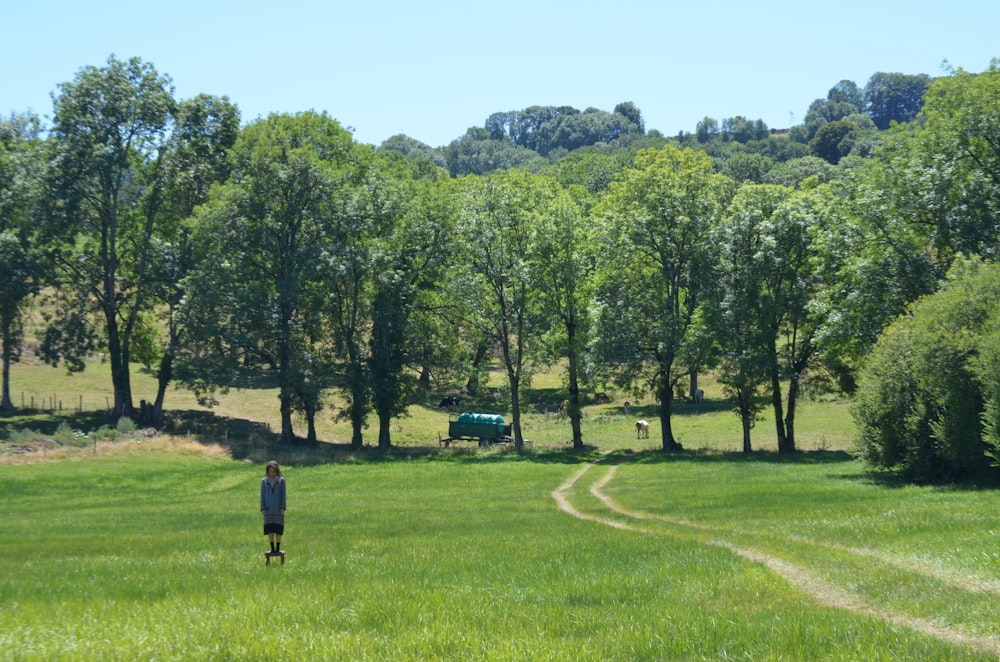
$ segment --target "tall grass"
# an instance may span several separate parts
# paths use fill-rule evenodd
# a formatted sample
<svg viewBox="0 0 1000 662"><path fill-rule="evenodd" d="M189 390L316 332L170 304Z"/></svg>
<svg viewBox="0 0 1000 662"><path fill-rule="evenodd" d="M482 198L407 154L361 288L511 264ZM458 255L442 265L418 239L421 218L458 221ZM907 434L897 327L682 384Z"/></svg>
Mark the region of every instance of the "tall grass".
<svg viewBox="0 0 1000 662"><path fill-rule="evenodd" d="M927 660L996 660L995 652L948 641L876 614L832 608L766 566L734 553L733 547L754 547L804 568L875 606L986 637L1000 637L994 594L972 589L998 580L996 531L1000 531L999 499L992 493L905 488L893 491L871 481L843 454L823 453L792 463L699 454L679 460L655 452L613 455L623 462L603 490L620 503L654 519L636 520L614 513L589 490L610 464L597 453L571 454L560 452L447 454L309 466L285 465L289 489L285 566L265 566L256 495L263 469L257 464L145 446L138 451L2 468L6 492L0 593L6 616L0 631L0 660L342 659L583 660L741 659ZM601 518L631 522L628 529L572 517L558 508L551 492L590 462L598 462L568 493L576 508Z"/></svg>

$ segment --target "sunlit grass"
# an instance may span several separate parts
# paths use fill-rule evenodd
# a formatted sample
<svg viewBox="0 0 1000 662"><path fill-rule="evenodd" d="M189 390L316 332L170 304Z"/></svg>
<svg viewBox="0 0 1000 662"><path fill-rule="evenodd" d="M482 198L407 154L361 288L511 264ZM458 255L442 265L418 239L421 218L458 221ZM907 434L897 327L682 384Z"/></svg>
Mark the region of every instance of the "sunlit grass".
<svg viewBox="0 0 1000 662"><path fill-rule="evenodd" d="M26 357L12 369L12 398L16 406L35 404L36 411L0 418L0 434L23 428L53 430L64 420L71 419L76 427L92 431L108 423L103 416L111 402L111 379L107 363L91 362L84 372L68 375L64 369L41 365L35 357ZM227 442L237 439L263 445L267 432L281 429L276 388L234 389L218 396L218 404L210 409L199 405L193 394L183 389L169 388L165 405L173 434L198 436L211 441ZM590 392L582 415L584 444L607 449L653 449L662 447L661 428L655 400L610 390L611 404L594 404ZM674 434L686 449L733 451L742 449L741 426L717 383L709 375L702 378L707 401L699 406L678 399L672 418ZM569 419L558 414L559 403L565 398L561 365L535 375L525 392L521 431L533 446L570 447L572 436ZM797 444L801 450L836 450L850 448L855 430L846 399L806 400L800 402L796 420ZM392 421L391 436L394 447L439 447L439 440L447 437L449 419L457 413L436 408L440 394L429 393L425 401L411 405L406 415ZM342 404L333 392L316 420L319 440L336 444L349 443L352 434L350 423L336 418ZM504 414L510 423L510 412L496 401L501 390L487 387L479 398L463 396L462 410ZM773 415L767 409L753 431L752 442L756 450L776 451ZM156 383L152 376L138 365L132 371L134 404L155 399ZM377 446L378 426L373 417L362 435L366 446ZM651 422L650 439L637 440L634 424L639 417ZM305 435L305 421L297 416L293 421L298 435ZM503 378L498 370L490 374L491 383L500 384ZM626 416L622 406L627 399L632 402L632 413ZM260 426L248 434L246 421ZM457 442L458 447L470 446L468 442ZM47 407L55 402L54 412Z"/></svg>
<svg viewBox="0 0 1000 662"><path fill-rule="evenodd" d="M985 555L996 549L998 501L992 493L885 488L867 479L857 464L835 453L787 464L698 454L681 461L658 454L629 453L604 491L629 508L664 518L636 521L611 512L589 491L608 464L600 461L569 493L577 509L633 525L626 530L572 517L559 510L551 492L601 453L449 454L382 461L286 467L290 498L285 565L265 566L256 501L260 464L139 446L132 452L6 468L5 530L0 597L9 616L0 630L0 657L13 660L196 659L442 659L485 660L834 659L838 660L995 659L994 655L945 641L879 617L825 606L774 572L717 543L753 547L785 558L877 607L964 628L981 636L997 636L995 598L893 562L900 559L980 582L996 581L1000 571ZM879 528L889 509L896 513L893 527ZM862 547L884 556L859 556L852 547Z"/></svg>

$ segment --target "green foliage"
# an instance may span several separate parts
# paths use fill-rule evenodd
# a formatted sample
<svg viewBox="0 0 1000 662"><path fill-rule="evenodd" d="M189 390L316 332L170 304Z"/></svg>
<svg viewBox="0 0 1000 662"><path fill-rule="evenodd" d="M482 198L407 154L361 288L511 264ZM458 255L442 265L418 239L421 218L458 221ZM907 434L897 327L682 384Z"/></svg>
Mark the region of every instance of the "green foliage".
<svg viewBox="0 0 1000 662"><path fill-rule="evenodd" d="M290 420L293 408L318 411L317 394L328 383L308 367L324 343L340 341L356 353L347 361L348 384L363 391L355 370L363 362L356 328L366 316L342 315L352 323L333 326L331 338L318 314L326 303L357 311L362 285L372 274L357 265L367 261L366 254L353 249L378 232L379 215L372 210L373 199L361 194L369 149L354 145L349 133L325 114L305 113L292 116L275 114L245 127L233 149L233 175L229 182L214 189L211 201L200 210L195 237L198 265L187 280L189 291L182 314L186 334L179 367L186 382L204 393L240 382L238 375L272 369L281 385L282 436L288 443L295 439ZM368 397L357 397L356 424L362 425ZM328 298L327 292L355 294ZM218 351L204 352L206 345Z"/></svg>
<svg viewBox="0 0 1000 662"><path fill-rule="evenodd" d="M50 188L55 212L46 216L47 249L57 258L58 274L53 278L62 286L54 291L64 314L52 320L52 332L45 347L49 361L68 360L72 370L83 366L82 351L96 344L100 332L115 376L114 413L116 417L133 415L130 382L130 342L140 312L145 305L151 278L147 269L156 214L153 205L159 191L159 160L176 108L170 79L136 57L124 62L110 56L105 67L84 67L72 82L63 83L54 98L53 147ZM59 329L65 320L72 327Z"/></svg>
<svg viewBox="0 0 1000 662"><path fill-rule="evenodd" d="M852 139L857 130L856 126L850 122L845 120L826 124L819 128L814 137L809 144L810 152L834 165L838 163L842 157L847 155L853 145Z"/></svg>
<svg viewBox="0 0 1000 662"><path fill-rule="evenodd" d="M701 365L703 344L691 335L693 319L710 260L710 232L730 194L729 181L713 172L709 158L702 152L668 146L660 150L643 150L637 155L634 166L623 171L593 212L602 220L597 238L602 256L597 297L597 341L594 349L595 357L622 387L652 390L661 406L660 417L664 423L663 444L665 451L678 447L669 426L673 394L679 380Z"/></svg>
<svg viewBox="0 0 1000 662"><path fill-rule="evenodd" d="M904 123L915 119L923 106L923 96L931 81L927 74L911 75L896 73L877 72L871 76L865 87L864 94L866 108L877 128L884 130L889 128L892 123Z"/></svg>
<svg viewBox="0 0 1000 662"><path fill-rule="evenodd" d="M826 183L835 178L835 168L826 160L817 156L808 155L777 164L763 176L763 184L775 184L792 187L798 187L805 179L816 176L820 182Z"/></svg>
<svg viewBox="0 0 1000 662"><path fill-rule="evenodd" d="M0 398L0 410L9 412L13 407L10 395L9 371L11 364L20 360L24 328L24 319L32 296L40 291L44 269L42 252L34 241L36 222L43 204L44 172L45 157L38 118L30 115L12 115L7 119L0 117L0 350L2 354L2 394Z"/></svg>
<svg viewBox="0 0 1000 662"><path fill-rule="evenodd" d="M55 442L66 445L72 444L76 440L72 429L67 422L63 421L59 425L53 435L52 438Z"/></svg>
<svg viewBox="0 0 1000 662"><path fill-rule="evenodd" d="M995 338L989 330L995 328L1000 297L1000 266L961 262L951 272L949 281L936 293L914 303L909 314L890 326L876 345L861 374L855 412L859 428L861 457L874 466L899 470L908 477L922 482L976 479L988 470L986 439L995 431L990 416L996 407L994 386L982 378L991 376ZM984 435L984 419L991 431Z"/></svg>
<svg viewBox="0 0 1000 662"><path fill-rule="evenodd" d="M120 434L127 434L136 431L136 424L132 419L123 417L116 422L115 429Z"/></svg>

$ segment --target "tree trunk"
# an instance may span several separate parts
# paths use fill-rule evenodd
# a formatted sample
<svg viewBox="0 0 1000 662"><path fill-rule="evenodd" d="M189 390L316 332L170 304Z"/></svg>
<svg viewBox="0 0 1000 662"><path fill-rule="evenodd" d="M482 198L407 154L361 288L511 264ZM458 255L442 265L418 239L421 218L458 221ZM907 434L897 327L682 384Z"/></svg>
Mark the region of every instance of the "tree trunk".
<svg viewBox="0 0 1000 662"><path fill-rule="evenodd" d="M360 450L363 446L363 430L366 416L365 405L365 395L364 372L360 359L352 359L349 369L349 378L351 394L351 410L350 415L352 427L351 449ZM356 351L352 354L357 355Z"/></svg>
<svg viewBox="0 0 1000 662"><path fill-rule="evenodd" d="M567 323L568 350L569 404L568 413L570 418L572 430L572 440L573 448L578 450L583 448L581 424L581 408L578 379L578 354L576 348L575 325Z"/></svg>
<svg viewBox="0 0 1000 662"><path fill-rule="evenodd" d="M785 420L785 446L778 450L782 452L796 452L796 447L794 429L795 412L800 384L798 372L792 375L789 386L787 409Z"/></svg>
<svg viewBox="0 0 1000 662"><path fill-rule="evenodd" d="M482 339L477 347L476 353L472 362L472 372L466 384L466 392L472 395L478 395L479 389L479 384L480 366L482 361L485 357L489 347L485 339Z"/></svg>
<svg viewBox="0 0 1000 662"><path fill-rule="evenodd" d="M378 412L379 422L379 429L378 446L381 451L387 451L391 449L391 439L390 435L391 419L388 413L380 411Z"/></svg>
<svg viewBox="0 0 1000 662"><path fill-rule="evenodd" d="M512 368L508 365L508 374L510 382L511 394L512 416L512 432L514 439L515 449L519 451L523 449L524 443L521 429L520 416L519 391L519 378L514 372Z"/></svg>
<svg viewBox="0 0 1000 662"><path fill-rule="evenodd" d="M664 451L670 452L682 450L682 446L675 439L672 432L672 408L673 394L668 376L660 376L657 388L657 398L660 404L660 415L662 446Z"/></svg>
<svg viewBox="0 0 1000 662"><path fill-rule="evenodd" d="M151 415L151 423L154 428L161 428L164 424L165 418L163 408L167 388L172 379L172 374L173 354L172 350L168 349L161 358L160 365L157 375L157 392Z"/></svg>
<svg viewBox="0 0 1000 662"><path fill-rule="evenodd" d="M11 340L12 335L5 324L3 329L2 368L2 396L0 396L0 411L12 411L14 408L10 396L10 368L12 360L12 356L14 355Z"/></svg>
<svg viewBox="0 0 1000 662"><path fill-rule="evenodd" d="M751 430L753 426L753 418L754 414L752 404L746 391L742 389L738 389L738 402L743 434L743 453L752 453L751 434Z"/></svg>
<svg viewBox="0 0 1000 662"><path fill-rule="evenodd" d="M775 348L771 348L769 358L771 377L771 397L774 414L776 431L777 445L779 452L785 452L787 444L781 391L780 374L777 357L777 353Z"/></svg>
<svg viewBox="0 0 1000 662"><path fill-rule="evenodd" d="M318 444L318 437L315 424L316 414L316 408L311 406L306 409L307 429L307 440L312 446Z"/></svg>
<svg viewBox="0 0 1000 662"><path fill-rule="evenodd" d="M116 421L123 417L130 418L134 415L130 384L130 377L127 353L122 346L116 321L109 320L108 327L108 339L109 361L111 369L114 395L114 407L112 411L112 418ZM107 316L113 320L114 312L108 312Z"/></svg>
<svg viewBox="0 0 1000 662"><path fill-rule="evenodd" d="M283 386L279 396L280 404L281 428L281 443L295 444L295 437L292 422L292 411L291 396Z"/></svg>

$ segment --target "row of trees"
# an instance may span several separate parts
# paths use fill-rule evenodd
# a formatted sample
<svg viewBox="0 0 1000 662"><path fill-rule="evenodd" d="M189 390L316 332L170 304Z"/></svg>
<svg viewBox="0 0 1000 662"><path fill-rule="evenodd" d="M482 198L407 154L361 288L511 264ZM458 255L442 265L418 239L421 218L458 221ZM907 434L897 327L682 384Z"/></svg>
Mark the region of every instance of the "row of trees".
<svg viewBox="0 0 1000 662"><path fill-rule="evenodd" d="M5 407L9 406L7 368L22 344L21 313L44 284L52 317L40 349L47 360L81 370L85 356L99 347L109 354L115 389L115 416L147 415L161 423L167 385L179 379L210 403L216 391L267 375L278 382L283 440L294 442L293 414L304 415L310 440L331 389L341 391L357 448L370 415L379 418L379 446L390 447L390 420L406 411L420 385L465 383L472 388L482 357L494 350L507 374L515 444L521 446L521 391L534 366L565 357L574 446L581 446L580 409L582 385L608 379L626 389L654 393L660 408L663 449L680 448L670 426L674 399L696 388L698 373L716 368L741 417L745 447L761 406L773 407L779 449L795 450L795 407L805 380L829 375L847 390L883 327L919 296L935 291L957 255L994 259L998 251L997 64L978 76L959 70L928 85L919 121L879 133L878 148L822 174L803 169L793 181L764 183L726 172L727 161L680 138L643 148L635 141L615 152L581 148L537 171L517 167L455 178L422 149L402 150L399 138L377 149L354 142L350 133L324 114L272 115L240 128L238 109L224 97L174 101L170 80L139 60L110 60L104 68L86 68L56 93L53 125L45 136L36 120L16 116L3 123L1 160L4 257L1 277ZM494 117L491 126L513 148L591 113ZM161 386L149 412L135 411L128 368L137 359L155 368ZM621 103L614 114L637 136L644 130L635 106Z"/></svg>

